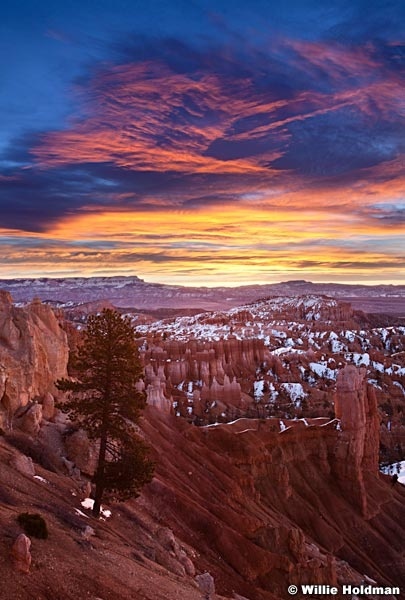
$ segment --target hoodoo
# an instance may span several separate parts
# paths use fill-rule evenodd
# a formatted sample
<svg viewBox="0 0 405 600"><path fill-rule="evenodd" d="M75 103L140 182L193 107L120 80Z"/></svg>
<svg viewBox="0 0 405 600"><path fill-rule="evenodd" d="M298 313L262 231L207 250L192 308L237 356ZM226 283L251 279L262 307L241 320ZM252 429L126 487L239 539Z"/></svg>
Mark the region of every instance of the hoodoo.
<svg viewBox="0 0 405 600"><path fill-rule="evenodd" d="M340 430L335 455L335 463L336 474L341 486L347 493L352 501L358 505L365 517L369 515L365 485L365 477L378 476L379 430L379 421L375 394L373 389L367 386L365 368L357 369L352 365L348 365L339 372L337 379L337 388L335 402L336 417L340 420Z"/></svg>

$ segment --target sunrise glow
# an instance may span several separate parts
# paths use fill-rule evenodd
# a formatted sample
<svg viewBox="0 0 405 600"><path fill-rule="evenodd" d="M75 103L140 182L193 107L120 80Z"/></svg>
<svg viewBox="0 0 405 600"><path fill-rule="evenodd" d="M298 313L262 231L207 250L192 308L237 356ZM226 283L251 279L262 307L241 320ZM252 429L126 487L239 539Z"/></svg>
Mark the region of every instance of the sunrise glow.
<svg viewBox="0 0 405 600"><path fill-rule="evenodd" d="M188 285L231 285L272 282L297 277L317 281L405 283L404 116L403 47L398 36L398 14L386 12L385 25L376 37L380 12L371 10L358 22L355 3L349 12L335 7L327 16L310 2L313 20L309 30L304 7L291 6L295 18L287 19L288 10L253 2L249 13L240 3L230 15L224 3L196 5L183 14L175 2L155 32L156 2L144 9L140 19L135 5L122 15L111 7L93 19L89 32L77 27L77 18L87 22L90 6L86 1L76 15L64 6L60 14L38 15L28 36L28 25L10 11L9 62L4 81L12 80L4 101L0 169L0 278L91 275L136 275L147 280ZM25 63L13 50L18 43L29 57Z"/></svg>

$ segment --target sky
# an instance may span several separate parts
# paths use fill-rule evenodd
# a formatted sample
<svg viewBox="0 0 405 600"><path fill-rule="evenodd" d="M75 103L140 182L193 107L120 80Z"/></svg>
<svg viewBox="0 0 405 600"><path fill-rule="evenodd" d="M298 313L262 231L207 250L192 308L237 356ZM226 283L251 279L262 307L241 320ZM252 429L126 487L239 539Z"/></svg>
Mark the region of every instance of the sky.
<svg viewBox="0 0 405 600"><path fill-rule="evenodd" d="M242 0L68 0L3 0L0 7L0 278L136 275L148 281L189 285L237 285L301 279L355 283L405 283L405 108L404 77L405 55L405 3L401 0Z"/></svg>

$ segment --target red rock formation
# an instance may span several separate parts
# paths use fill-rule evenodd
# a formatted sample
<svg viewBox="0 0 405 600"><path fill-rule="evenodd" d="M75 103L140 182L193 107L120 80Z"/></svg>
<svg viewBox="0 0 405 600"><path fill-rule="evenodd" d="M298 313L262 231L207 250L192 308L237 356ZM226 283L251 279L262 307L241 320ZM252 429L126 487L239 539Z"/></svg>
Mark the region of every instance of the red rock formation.
<svg viewBox="0 0 405 600"><path fill-rule="evenodd" d="M277 296L253 303L252 307L259 305L263 312L267 311L272 318L288 321L329 321L335 323L339 322L342 323L351 321L354 315L352 307L350 303L335 299L322 295L309 295L298 296ZM241 322L252 320L252 314L247 310L240 310L235 313Z"/></svg>
<svg viewBox="0 0 405 600"><path fill-rule="evenodd" d="M212 405L215 401L218 410L210 411L211 415L219 414L228 407L244 407L254 400L244 395L239 379L245 377L248 382L245 387L250 388L250 380L259 365L266 360L270 363L273 359L264 346L263 340L255 339L239 340L232 337L228 340L210 341L191 339L187 342L172 340L157 340L142 354L145 365L146 388L149 403L155 406L162 406L166 413L169 409L169 399L178 402L192 400L194 415L203 416L207 404Z"/></svg>
<svg viewBox="0 0 405 600"><path fill-rule="evenodd" d="M198 585L200 590L204 596L204 600L211 600L211 599L215 593L215 585L214 580L210 573L206 572L197 576L196 577L196 581Z"/></svg>
<svg viewBox="0 0 405 600"><path fill-rule="evenodd" d="M20 421L19 428L26 433L33 436L37 435L39 432L42 420L43 414L41 405L37 403L33 403L30 407L24 414Z"/></svg>
<svg viewBox="0 0 405 600"><path fill-rule="evenodd" d="M366 374L366 368L357 369L350 364L340 371L337 380L337 389L335 401L336 418L340 419L341 429L336 447L335 460L335 471L340 483L348 493L353 502L360 507L364 515L368 515L367 496L364 484L364 472L378 476L379 434L379 422L375 394L371 388L367 393Z"/></svg>
<svg viewBox="0 0 405 600"><path fill-rule="evenodd" d="M68 357L68 348L66 334L61 328L51 308L36 300L25 308L21 308L13 306L11 297L8 293L0 291L0 426L6 427L11 424L12 416L18 408L27 404L29 400L49 392L55 392L54 381L66 375L66 369Z"/></svg>
<svg viewBox="0 0 405 600"><path fill-rule="evenodd" d="M65 443L68 458L73 462L75 466L83 472L89 475L93 475L96 468L98 458L97 445L90 440L86 432L82 430L78 430L66 438Z"/></svg>
<svg viewBox="0 0 405 600"><path fill-rule="evenodd" d="M53 419L55 412L55 401L53 396L50 392L46 392L42 400L42 415L44 419L49 420Z"/></svg>
<svg viewBox="0 0 405 600"><path fill-rule="evenodd" d="M338 419L285 420L282 432L279 419L240 419L234 423L203 427L191 427L181 420L150 413L144 423L144 430L159 453L156 478L145 494L151 507L156 506L160 521L170 527L180 539L192 544L202 558L196 565L197 571L209 570L220 584L218 592L229 596L231 591L256 600L285 597L288 584L313 583L330 585L346 583L360 584L365 574L384 585L405 583L405 568L397 556L405 541L405 527L401 520L402 500L392 495L401 492L401 485L394 489L377 471L378 435L375 398L367 392L363 371L349 367L339 377ZM395 545L389 532L395 530Z"/></svg>
<svg viewBox="0 0 405 600"><path fill-rule="evenodd" d="M25 573L29 573L32 559L30 551L31 541L25 534L20 534L15 541L12 547L11 551L11 555L15 569L21 572Z"/></svg>
<svg viewBox="0 0 405 600"><path fill-rule="evenodd" d="M170 413L172 409L172 403L171 398L165 397L165 383L157 376L151 378L150 382L147 387L146 391L148 404L157 408L165 413Z"/></svg>
<svg viewBox="0 0 405 600"><path fill-rule="evenodd" d="M35 477L35 469L34 464L31 458L22 454L17 454L12 457L10 462L11 466L19 472L30 477Z"/></svg>

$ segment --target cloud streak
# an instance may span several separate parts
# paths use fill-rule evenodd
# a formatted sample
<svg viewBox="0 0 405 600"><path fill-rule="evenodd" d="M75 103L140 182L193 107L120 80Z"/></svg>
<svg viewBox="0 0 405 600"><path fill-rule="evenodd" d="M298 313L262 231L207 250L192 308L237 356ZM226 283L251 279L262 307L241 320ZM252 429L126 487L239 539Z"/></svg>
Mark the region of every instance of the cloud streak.
<svg viewBox="0 0 405 600"><path fill-rule="evenodd" d="M308 270L307 276L367 276L382 269L399 281L404 260L400 250L405 230L404 199L405 109L403 86L404 47L394 41L372 40L343 44L333 39L301 39L284 37L268 41L264 47L238 46L236 37L228 47L207 44L197 48L180 40L142 40L142 44L120 43L111 62L95 65L76 86L77 112L63 128L23 136L3 154L3 169L0 175L0 232L4 234L2 268L21 270L24 260L35 273L50 263L97 273L102 262L107 270L129 271L133 265L154 280L193 272L199 262L199 276L219 277L222 268L224 280L234 284L250 275L255 282L285 271L292 273ZM21 242L20 252L15 249L18 238Z"/></svg>

